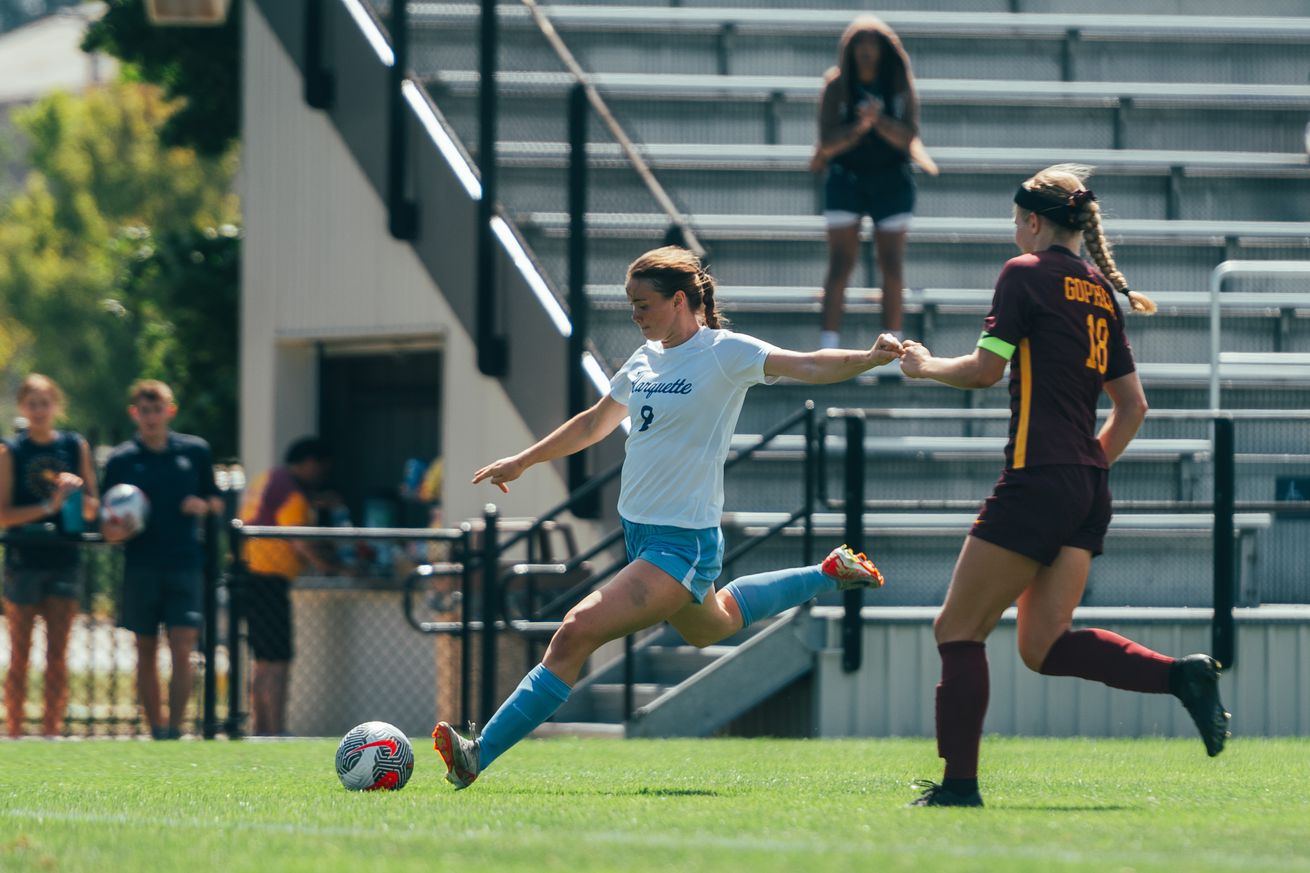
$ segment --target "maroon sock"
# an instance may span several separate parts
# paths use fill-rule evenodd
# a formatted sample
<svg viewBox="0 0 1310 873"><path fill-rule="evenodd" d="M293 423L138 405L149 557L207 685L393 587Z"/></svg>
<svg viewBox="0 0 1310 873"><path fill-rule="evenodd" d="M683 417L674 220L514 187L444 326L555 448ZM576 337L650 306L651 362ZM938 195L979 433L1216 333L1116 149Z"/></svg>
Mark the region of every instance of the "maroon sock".
<svg viewBox="0 0 1310 873"><path fill-rule="evenodd" d="M938 648L942 661L941 681L936 687L936 722L939 756L945 759L945 779L973 779L977 776L979 749L989 696L989 676L984 642L977 641L956 641L939 644Z"/></svg>
<svg viewBox="0 0 1310 873"><path fill-rule="evenodd" d="M1170 669L1174 659L1153 651L1110 631L1102 629L1084 629L1075 631L1067 631L1052 645L1043 662L1040 672L1045 675L1078 677L1101 682L1111 687L1145 693L1168 693Z"/></svg>

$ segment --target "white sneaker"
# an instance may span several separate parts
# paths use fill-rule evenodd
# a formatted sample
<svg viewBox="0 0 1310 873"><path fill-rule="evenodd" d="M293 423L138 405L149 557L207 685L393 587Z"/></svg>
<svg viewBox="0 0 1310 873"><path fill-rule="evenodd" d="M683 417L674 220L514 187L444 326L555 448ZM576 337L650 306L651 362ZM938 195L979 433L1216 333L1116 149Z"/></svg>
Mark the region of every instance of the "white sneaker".
<svg viewBox="0 0 1310 873"><path fill-rule="evenodd" d="M846 590L856 588L880 588L886 583L882 574L870 559L863 553L854 553L847 545L843 544L832 551L824 560L821 565L822 572L838 581L838 590Z"/></svg>
<svg viewBox="0 0 1310 873"><path fill-rule="evenodd" d="M434 739L434 748L441 756L447 767L446 779L458 790L468 787L477 779L480 772L480 737L466 738L458 733L449 723L442 721L434 729L432 735Z"/></svg>

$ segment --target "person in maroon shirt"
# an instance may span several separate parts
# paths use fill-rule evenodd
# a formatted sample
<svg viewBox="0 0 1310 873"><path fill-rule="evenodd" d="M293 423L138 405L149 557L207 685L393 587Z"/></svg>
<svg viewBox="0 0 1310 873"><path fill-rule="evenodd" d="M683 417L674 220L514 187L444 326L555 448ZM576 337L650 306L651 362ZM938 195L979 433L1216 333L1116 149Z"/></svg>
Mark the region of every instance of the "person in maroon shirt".
<svg viewBox="0 0 1310 873"><path fill-rule="evenodd" d="M995 385L1009 363L1011 416L1005 468L967 537L934 629L943 667L936 699L938 752L946 761L943 782L918 782L923 792L912 806L982 806L977 780L978 754L990 687L984 641L1010 603L1018 601L1017 645L1024 664L1041 674L1087 678L1120 689L1178 696L1197 725L1210 757L1222 752L1230 720L1216 688L1221 664L1203 653L1175 660L1104 629L1072 629L1073 612L1084 592L1092 558L1100 553L1112 512L1107 470L1134 437L1148 410L1114 292L1126 295L1133 309L1148 315L1156 310L1149 298L1128 288L1103 234L1096 196L1083 184L1090 171L1074 165L1056 165L1025 181L1014 196L1015 241L1023 253L1003 267L981 338L972 354L954 358L936 358L920 342L903 343L903 374L966 389ZM1102 391L1110 396L1113 408L1099 432L1095 427L1096 405ZM1096 268L1078 256L1084 241Z"/></svg>

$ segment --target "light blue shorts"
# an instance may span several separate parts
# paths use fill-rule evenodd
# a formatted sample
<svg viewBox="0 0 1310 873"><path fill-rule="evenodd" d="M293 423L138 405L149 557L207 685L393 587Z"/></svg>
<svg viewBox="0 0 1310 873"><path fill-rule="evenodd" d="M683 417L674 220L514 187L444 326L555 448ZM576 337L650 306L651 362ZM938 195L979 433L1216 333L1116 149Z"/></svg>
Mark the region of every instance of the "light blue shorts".
<svg viewBox="0 0 1310 873"><path fill-rule="evenodd" d="M639 559L649 562L674 578L690 592L697 603L702 603L722 571L724 542L720 528L687 529L673 526L640 524L621 519L624 532L627 555L629 562Z"/></svg>

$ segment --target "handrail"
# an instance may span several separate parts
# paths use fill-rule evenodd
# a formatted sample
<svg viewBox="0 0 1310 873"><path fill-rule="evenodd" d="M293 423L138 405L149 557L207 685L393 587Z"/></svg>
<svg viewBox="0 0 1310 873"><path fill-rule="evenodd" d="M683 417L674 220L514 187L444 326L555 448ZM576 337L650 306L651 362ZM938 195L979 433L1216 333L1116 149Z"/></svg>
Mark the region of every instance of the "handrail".
<svg viewBox="0 0 1310 873"><path fill-rule="evenodd" d="M1215 267L1211 274L1210 287L1210 340L1211 352L1209 390L1209 402L1211 410L1218 411L1220 406L1219 366L1221 353L1220 332L1221 309L1219 299L1225 281L1229 276L1246 275L1297 275L1310 277L1310 261L1261 261L1227 260Z"/></svg>
<svg viewBox="0 0 1310 873"><path fill-rule="evenodd" d="M592 82L591 78L576 59L536 0L522 0L542 34L573 77L584 89L587 100L616 141L656 202L681 233L685 246L699 257L704 256L705 251L688 220L656 178L652 170L615 117Z"/></svg>
<svg viewBox="0 0 1310 873"><path fill-rule="evenodd" d="M1235 501L1235 427L1237 420L1307 420L1310 416L1306 410L1168 410L1151 416L1163 419L1209 421L1213 423L1214 496L1212 502L1184 504L1213 514L1212 586L1213 590L1212 643L1215 656L1229 667L1234 666L1236 653L1235 626L1233 614L1236 573L1236 557L1233 545L1235 512L1239 509L1268 508L1272 511L1302 507L1299 503L1272 506L1265 501L1242 504ZM975 417L999 417L1006 410L901 410L846 408L829 408L825 420L845 420L848 432L845 459L846 498L841 502L846 518L846 535L848 542L858 542L863 534L865 456L862 450L865 420L897 418L941 419L955 411L960 419ZM860 636L853 629L858 622L858 604L848 601L843 623L844 666L859 665ZM819 460L823 462L825 449L820 441ZM929 508L929 502L924 500L922 508ZM1269 265L1256 262L1260 269Z"/></svg>

